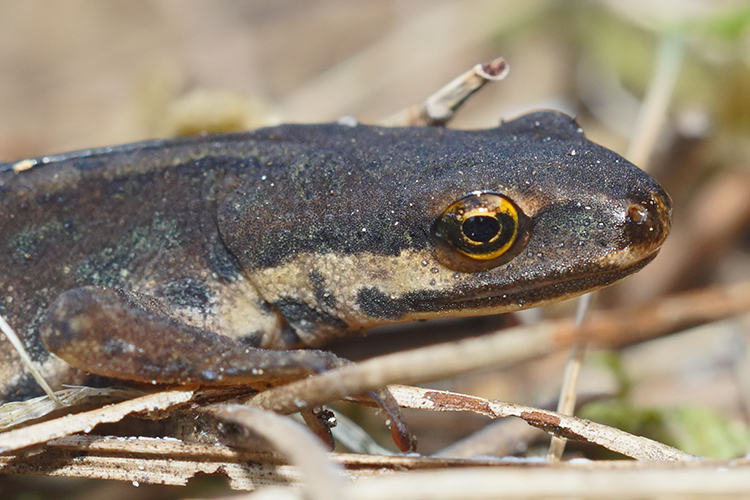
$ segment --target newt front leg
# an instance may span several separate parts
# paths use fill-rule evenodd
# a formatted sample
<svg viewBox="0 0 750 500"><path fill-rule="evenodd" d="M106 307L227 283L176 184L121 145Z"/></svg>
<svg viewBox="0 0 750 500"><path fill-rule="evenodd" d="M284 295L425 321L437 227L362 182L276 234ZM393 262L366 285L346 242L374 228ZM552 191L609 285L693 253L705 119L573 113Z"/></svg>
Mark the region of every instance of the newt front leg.
<svg viewBox="0 0 750 500"><path fill-rule="evenodd" d="M171 316L167 307L156 298L115 288L83 287L63 293L50 307L47 319L41 329L41 338L48 350L76 368L99 375L142 383L221 386L243 386L261 389L295 380L344 365L348 362L326 351L314 350L297 350L277 351L252 347L235 339L183 323ZM369 394L373 401L387 413L395 443L404 451L413 451L416 443L401 415L399 408L388 391L384 389Z"/></svg>
<svg viewBox="0 0 750 500"><path fill-rule="evenodd" d="M117 288L83 287L63 293L50 307L48 318L41 328L42 341L50 351L74 367L99 375L144 383L223 386L234 385L262 388L281 384L340 366L344 362L331 353L317 350L297 350L277 351L252 347L236 339L183 323L171 315L168 308L159 300L150 296Z"/></svg>

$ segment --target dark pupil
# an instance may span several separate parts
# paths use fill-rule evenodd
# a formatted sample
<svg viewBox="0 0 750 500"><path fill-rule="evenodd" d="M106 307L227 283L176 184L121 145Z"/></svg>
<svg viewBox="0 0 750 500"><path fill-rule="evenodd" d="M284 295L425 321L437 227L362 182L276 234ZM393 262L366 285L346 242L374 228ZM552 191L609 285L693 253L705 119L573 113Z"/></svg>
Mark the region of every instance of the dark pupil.
<svg viewBox="0 0 750 500"><path fill-rule="evenodd" d="M496 236L500 231L500 223L496 218L488 216L472 216L465 220L460 228L466 237L474 241L486 243Z"/></svg>

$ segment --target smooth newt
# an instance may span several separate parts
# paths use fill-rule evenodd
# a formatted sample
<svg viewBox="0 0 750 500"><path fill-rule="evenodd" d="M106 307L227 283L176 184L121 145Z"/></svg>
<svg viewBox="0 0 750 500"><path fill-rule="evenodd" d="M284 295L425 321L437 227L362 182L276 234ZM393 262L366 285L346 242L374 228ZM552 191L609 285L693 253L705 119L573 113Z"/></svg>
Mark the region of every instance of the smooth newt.
<svg viewBox="0 0 750 500"><path fill-rule="evenodd" d="M336 364L331 353L300 349L384 323L439 317L503 313L568 298L609 284L634 272L653 259L669 231L671 212L669 197L653 179L613 152L589 141L573 119L554 111L531 113L492 129L471 131L427 128L388 128L360 125L287 125L238 134L155 141L78 152L0 165L0 312L19 333L47 379L55 385L80 382L84 372L141 382L225 384L280 383ZM0 400L20 400L40 392L8 342L0 337Z"/></svg>

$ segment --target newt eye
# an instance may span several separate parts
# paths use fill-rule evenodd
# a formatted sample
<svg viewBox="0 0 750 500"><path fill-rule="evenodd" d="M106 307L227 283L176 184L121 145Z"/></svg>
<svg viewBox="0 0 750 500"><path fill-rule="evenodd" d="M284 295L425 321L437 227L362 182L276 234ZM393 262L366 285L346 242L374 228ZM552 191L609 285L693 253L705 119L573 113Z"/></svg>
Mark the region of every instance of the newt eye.
<svg viewBox="0 0 750 500"><path fill-rule="evenodd" d="M467 272L475 272L493 268L509 261L521 251L528 240L530 220L512 200L500 194L489 192L476 192L463 197L449 205L433 225L432 234L436 244L437 256L444 265L458 271Z"/></svg>

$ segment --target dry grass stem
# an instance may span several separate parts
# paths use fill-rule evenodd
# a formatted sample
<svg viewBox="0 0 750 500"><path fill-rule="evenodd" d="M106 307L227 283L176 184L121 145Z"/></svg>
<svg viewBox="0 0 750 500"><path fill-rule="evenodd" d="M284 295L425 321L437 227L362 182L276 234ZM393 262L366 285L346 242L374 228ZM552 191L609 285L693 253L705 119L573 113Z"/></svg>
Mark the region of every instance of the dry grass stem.
<svg viewBox="0 0 750 500"><path fill-rule="evenodd" d="M194 394L194 390L170 390L148 395L85 412L65 416L25 427L8 431L0 435L0 453L6 453L42 443L58 438L80 432L89 432L97 425L103 423L117 422L129 414L164 410L189 401Z"/></svg>
<svg viewBox="0 0 750 500"><path fill-rule="evenodd" d="M0 315L0 331L2 331L20 357L23 363L27 368L33 377L50 399L58 407L64 406L58 399L54 392L42 375L36 364L31 359L22 342L15 332L6 321L2 315Z"/></svg>
<svg viewBox="0 0 750 500"><path fill-rule="evenodd" d="M56 410L81 404L108 403L120 401L139 395L139 391L125 389L101 388L78 386L64 389L55 392L55 401L46 395L23 401L12 401L0 405L0 431L17 426L27 421L43 417Z"/></svg>
<svg viewBox="0 0 750 500"><path fill-rule="evenodd" d="M343 499L341 476L343 472L326 458L327 451L320 440L303 425L289 418L270 412L233 404L217 404L207 410L222 420L234 423L253 433L261 436L283 455L304 474L304 488L307 498L314 500Z"/></svg>
<svg viewBox="0 0 750 500"><path fill-rule="evenodd" d="M652 78L649 84L647 92L639 113L628 149L625 155L628 159L643 169L648 170L649 161L663 130L672 96L673 91L681 68L684 51L684 41L681 37L674 34L662 35Z"/></svg>
<svg viewBox="0 0 750 500"><path fill-rule="evenodd" d="M573 345L564 371L557 408L557 412L566 415L572 415L575 409L577 398L577 385L585 357L587 343L585 339L580 339ZM591 311L592 301L597 292L591 292L578 297L575 320L576 328L581 328ZM559 461L564 453L566 441L563 437L553 436L550 443L550 447L547 456L547 460Z"/></svg>
<svg viewBox="0 0 750 500"><path fill-rule="evenodd" d="M593 462L584 462L580 466L566 465L546 467L506 467L429 471L406 474L395 474L389 477L366 479L352 483L347 490L347 497L354 500L372 500L386 498L394 500L430 499L434 500L495 499L536 499L540 498L619 499L648 498L652 499L705 498L745 498L750 488L750 469L746 466L725 468L714 464L696 467L652 468L598 470L588 467Z"/></svg>
<svg viewBox="0 0 750 500"><path fill-rule="evenodd" d="M354 421L344 414L335 410L332 410L336 420L336 426L330 429L336 441L342 445L346 449L355 453L381 455L392 455L394 452L382 446L364 429Z"/></svg>

